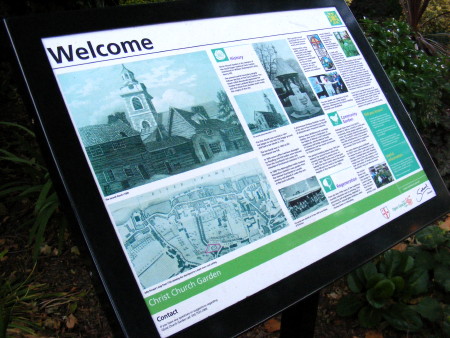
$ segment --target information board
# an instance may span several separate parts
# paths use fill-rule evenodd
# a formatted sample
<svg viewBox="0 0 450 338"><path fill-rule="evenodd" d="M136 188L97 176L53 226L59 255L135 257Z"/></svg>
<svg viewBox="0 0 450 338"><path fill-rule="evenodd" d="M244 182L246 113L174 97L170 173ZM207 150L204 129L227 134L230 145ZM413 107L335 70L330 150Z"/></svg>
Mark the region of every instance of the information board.
<svg viewBox="0 0 450 338"><path fill-rule="evenodd" d="M244 5L230 0L209 2L175 3L66 14L56 18L11 19L5 21L40 122L62 182L125 333L130 336L188 334L233 335L279 311L372 257L448 210L449 196L397 97L343 1L285 2L246 1ZM25 37L24 21L37 27ZM234 318L240 318L237 326L227 327ZM433 212L425 216L424 207L432 207ZM292 286L288 291L279 291L286 285ZM307 281L308 274L317 275Z"/></svg>

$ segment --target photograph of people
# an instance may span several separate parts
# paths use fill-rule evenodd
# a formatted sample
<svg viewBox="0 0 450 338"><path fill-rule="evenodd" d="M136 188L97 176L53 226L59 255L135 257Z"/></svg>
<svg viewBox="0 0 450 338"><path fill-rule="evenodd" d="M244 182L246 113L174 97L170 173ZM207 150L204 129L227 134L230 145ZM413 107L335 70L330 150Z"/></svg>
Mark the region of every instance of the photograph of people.
<svg viewBox="0 0 450 338"><path fill-rule="evenodd" d="M381 163L383 164L378 164L369 168L369 172L377 188L379 188L390 183L394 181L394 179L391 172L386 163Z"/></svg>
<svg viewBox="0 0 450 338"><path fill-rule="evenodd" d="M329 204L321 187L317 178L314 176L286 187L279 190L284 202L290 213L293 219L297 219L311 213L328 205Z"/></svg>
<svg viewBox="0 0 450 338"><path fill-rule="evenodd" d="M320 99L333 96L344 93L348 92L348 90L340 75L336 72L330 72L330 73L313 76L309 77L308 79L311 85L319 98Z"/></svg>

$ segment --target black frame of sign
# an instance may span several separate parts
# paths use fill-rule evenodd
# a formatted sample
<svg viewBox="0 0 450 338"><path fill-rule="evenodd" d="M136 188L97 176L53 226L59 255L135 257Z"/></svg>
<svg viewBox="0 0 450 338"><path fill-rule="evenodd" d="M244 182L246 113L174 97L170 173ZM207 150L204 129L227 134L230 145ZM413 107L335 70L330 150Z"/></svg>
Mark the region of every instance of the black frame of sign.
<svg viewBox="0 0 450 338"><path fill-rule="evenodd" d="M249 14L327 7L336 7L370 67L399 121L437 194L434 198L328 256L259 292L179 332L175 336L196 337L232 336L240 333L294 304L362 264L428 224L448 211L450 203L449 194L399 98L364 36L355 19L343 0L294 1L252 0L229 0L209 1L179 1L147 5L120 7L83 11L45 14L41 16L8 18L3 20L23 78L31 109L34 113L53 172L53 179L58 183L60 196L67 202L81 230L102 282L124 334L131 337L154 336L158 334L116 235L71 121L41 41L42 38L144 25Z"/></svg>

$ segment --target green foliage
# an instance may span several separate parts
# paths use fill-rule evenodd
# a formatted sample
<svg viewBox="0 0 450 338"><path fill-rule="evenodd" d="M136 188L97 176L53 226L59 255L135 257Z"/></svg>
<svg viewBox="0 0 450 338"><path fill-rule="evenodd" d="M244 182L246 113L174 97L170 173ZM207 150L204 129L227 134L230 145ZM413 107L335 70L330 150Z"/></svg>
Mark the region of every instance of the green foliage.
<svg viewBox="0 0 450 338"><path fill-rule="evenodd" d="M450 293L450 253L449 249L450 241L450 234L436 226L430 226L418 233L416 237L417 243L408 247L404 252L390 250L373 262L369 262L351 273L347 277L347 282L351 293L341 299L337 307L337 313L341 316L347 317L357 315L361 326L369 328L378 327L383 321L398 330L413 332L420 331L426 324L439 326L444 335L449 329L448 306L441 301Z"/></svg>
<svg viewBox="0 0 450 338"><path fill-rule="evenodd" d="M36 260L44 240L45 232L50 221L55 220L59 226L59 243L62 247L63 234L66 226L66 221L64 217L59 211L59 201L53 187L48 171L44 165L37 147L34 133L25 127L14 123L0 122L3 132L1 140L5 148L0 148L0 160L3 181L0 185L0 196L5 202L5 207L13 209L19 204L23 210L30 211L23 214L15 214L22 226L30 227L29 244L33 244L32 257Z"/></svg>
<svg viewBox="0 0 450 338"><path fill-rule="evenodd" d="M434 21L439 22L439 20L447 16L447 20L449 12L445 12L445 9L441 7L434 7L434 12L432 11L430 6L431 0L400 0L400 3L403 9L404 18L410 27L417 45L420 49L431 55L436 55L440 54L450 56L448 49L445 45L445 40L447 43L450 37L450 33L446 32L445 25L441 26L444 30L437 30L432 31L428 30L428 34L424 35L428 26ZM439 26L435 26L434 29L439 29ZM443 40L439 43L439 39ZM436 32L440 32L437 35Z"/></svg>
<svg viewBox="0 0 450 338"><path fill-rule="evenodd" d="M394 20L388 20L380 24L374 21L366 19L361 22L368 40L416 125L422 131L431 125L435 125L441 122L445 96L450 93L450 85L448 80L450 75L449 60L438 56L429 56L424 52L417 49L415 43L411 38L412 32L406 23Z"/></svg>
<svg viewBox="0 0 450 338"><path fill-rule="evenodd" d="M422 18L422 22L424 22L420 24L420 29L426 33L430 34L434 33L443 32L450 32L450 19L449 21L450 13L450 2L447 0L432 0L428 5L427 9L424 13Z"/></svg>
<svg viewBox="0 0 450 338"><path fill-rule="evenodd" d="M50 291L47 284L33 282L34 269L26 276L21 276L15 272L9 276L1 275L0 278L0 337L15 336L36 335L42 328L42 319L52 320L47 315L53 312L55 308L64 307L63 311L65 315L71 315L77 310L77 303L79 299L86 296L86 292L64 291L58 292ZM46 313L43 315L38 313Z"/></svg>

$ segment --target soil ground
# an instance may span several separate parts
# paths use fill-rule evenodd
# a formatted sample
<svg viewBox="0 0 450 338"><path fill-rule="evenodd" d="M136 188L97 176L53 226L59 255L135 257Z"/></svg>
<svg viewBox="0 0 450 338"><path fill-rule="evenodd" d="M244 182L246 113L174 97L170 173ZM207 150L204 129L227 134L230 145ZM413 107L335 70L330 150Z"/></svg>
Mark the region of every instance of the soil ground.
<svg viewBox="0 0 450 338"><path fill-rule="evenodd" d="M120 330L115 323L111 314L103 303L105 298L97 295L98 288L94 288L96 278L86 254L73 240L71 235L66 234L66 242L62 252L58 252L57 247L50 244L43 248L35 269L31 269L30 251L27 245L27 233L23 231L19 232L8 232L0 235L0 246L9 250L7 255L0 261L2 276L14 276L21 277L31 275L30 281L35 284L40 283L46 286L46 290L53 292L66 292L64 296L38 301L28 308L28 316L34 322L40 325L43 329L36 331L38 337L113 337L120 336ZM315 337L355 337L374 338L415 337L411 335L402 334L381 327L377 330L367 330L360 327L356 319L345 319L338 317L335 311L337 301L348 292L344 278L324 288L321 292L315 327ZM239 338L262 337L279 337L282 314L278 315L239 336ZM17 329L8 329L8 336L15 337L32 337L22 333ZM8 223L8 219L3 217L2 224ZM300 331L298 337L302 337Z"/></svg>

